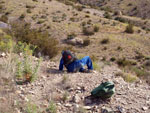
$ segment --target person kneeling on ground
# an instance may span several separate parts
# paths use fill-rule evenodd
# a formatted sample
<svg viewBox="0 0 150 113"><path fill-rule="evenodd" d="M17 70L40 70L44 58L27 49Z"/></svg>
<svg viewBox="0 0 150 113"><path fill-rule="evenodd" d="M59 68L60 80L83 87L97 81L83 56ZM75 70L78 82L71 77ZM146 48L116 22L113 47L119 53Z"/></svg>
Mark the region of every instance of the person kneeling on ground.
<svg viewBox="0 0 150 113"><path fill-rule="evenodd" d="M88 73L93 72L93 68L92 61L89 56L85 56L85 57L81 59L77 59L70 51L66 50L67 51L62 51L62 57L60 61L59 68L60 71L63 71L63 66L64 66L66 67L68 72L83 72ZM87 66L88 70L83 68L85 66Z"/></svg>

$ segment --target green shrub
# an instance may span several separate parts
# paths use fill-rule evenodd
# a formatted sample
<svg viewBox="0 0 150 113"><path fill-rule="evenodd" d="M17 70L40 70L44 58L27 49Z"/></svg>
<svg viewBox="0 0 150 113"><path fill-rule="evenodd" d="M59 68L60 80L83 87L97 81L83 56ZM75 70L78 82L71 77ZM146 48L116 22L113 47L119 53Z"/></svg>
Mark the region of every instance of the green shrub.
<svg viewBox="0 0 150 113"><path fill-rule="evenodd" d="M135 67L134 66L131 70L136 73L137 76L143 78L149 76L150 76L150 73L144 70L145 69L140 69Z"/></svg>
<svg viewBox="0 0 150 113"><path fill-rule="evenodd" d="M83 9L84 8L80 5L78 5L74 7L79 11L82 11Z"/></svg>
<svg viewBox="0 0 150 113"><path fill-rule="evenodd" d="M37 105L29 103L28 103L26 107L26 111L25 109L26 113L37 113L38 112L38 108Z"/></svg>
<svg viewBox="0 0 150 113"><path fill-rule="evenodd" d="M86 26L88 27L83 27L83 31L84 35L94 35L94 28L91 26Z"/></svg>
<svg viewBox="0 0 150 113"><path fill-rule="evenodd" d="M67 39L74 39L77 35L76 34L72 32L73 33L68 34Z"/></svg>
<svg viewBox="0 0 150 113"><path fill-rule="evenodd" d="M51 100L49 107L46 109L47 113L57 113L57 108L56 104L52 101Z"/></svg>
<svg viewBox="0 0 150 113"><path fill-rule="evenodd" d="M68 92L66 92L63 94L62 101L65 102L67 101L69 96Z"/></svg>
<svg viewBox="0 0 150 113"><path fill-rule="evenodd" d="M27 13L31 13L31 9L29 9L31 8L27 9Z"/></svg>
<svg viewBox="0 0 150 113"><path fill-rule="evenodd" d="M41 24L45 22L45 20L44 19L40 19L37 23L37 24Z"/></svg>
<svg viewBox="0 0 150 113"><path fill-rule="evenodd" d="M132 24L128 24L128 26L126 28L125 32L128 33L132 33L130 34L134 33L133 25Z"/></svg>
<svg viewBox="0 0 150 113"><path fill-rule="evenodd" d="M137 62L132 60L128 60L125 58L121 58L117 60L117 64L120 66L124 66L122 67L135 65L137 64Z"/></svg>
<svg viewBox="0 0 150 113"><path fill-rule="evenodd" d="M124 66L130 65L130 63L127 59L126 61L126 58L121 58L117 60L117 64L120 66L126 67Z"/></svg>
<svg viewBox="0 0 150 113"><path fill-rule="evenodd" d="M21 20L23 20L25 18L25 14L21 14L19 18Z"/></svg>
<svg viewBox="0 0 150 113"><path fill-rule="evenodd" d="M2 15L0 18L0 22L1 21L5 23L9 22L8 21L8 17L6 15Z"/></svg>
<svg viewBox="0 0 150 113"><path fill-rule="evenodd" d="M93 55L90 55L91 60L96 62L97 60L98 62L98 57L97 59L96 55L92 54Z"/></svg>
<svg viewBox="0 0 150 113"><path fill-rule="evenodd" d="M111 19L112 19L112 16L107 12L104 13L104 18Z"/></svg>
<svg viewBox="0 0 150 113"><path fill-rule="evenodd" d="M110 61L114 62L116 59L117 58L114 57L110 58Z"/></svg>
<svg viewBox="0 0 150 113"><path fill-rule="evenodd" d="M85 39L84 41L83 39L83 46L87 46L90 45L90 40L89 39Z"/></svg>
<svg viewBox="0 0 150 113"><path fill-rule="evenodd" d="M16 78L20 80L19 81L17 80L16 80L19 85L19 83L21 84L25 82L25 83L28 82L33 82L37 77L37 72L38 72L41 60L40 58L37 63L38 64L34 64L34 67L32 63L33 63L32 55L35 48L31 49L32 46L28 45L27 44L24 48L23 57L23 59L18 60L17 64L16 73Z"/></svg>
<svg viewBox="0 0 150 113"><path fill-rule="evenodd" d="M130 82L131 83L136 81L137 79L137 77L129 73L118 72L117 74L116 72L116 76L121 76L126 82Z"/></svg>
<svg viewBox="0 0 150 113"><path fill-rule="evenodd" d="M101 70L101 68L97 63L95 60L93 63L93 69L99 71Z"/></svg>
<svg viewBox="0 0 150 113"><path fill-rule="evenodd" d="M13 48L13 41L11 36L7 35L1 36L0 34L0 51L5 52L10 52Z"/></svg>
<svg viewBox="0 0 150 113"><path fill-rule="evenodd" d="M64 75L62 79L62 84L68 83L67 82L69 79L70 78L66 75Z"/></svg>
<svg viewBox="0 0 150 113"><path fill-rule="evenodd" d="M101 40L101 44L108 44L109 43L109 39L108 38L104 38L106 39Z"/></svg>
<svg viewBox="0 0 150 113"><path fill-rule="evenodd" d="M127 20L121 17L117 17L114 19L123 23L127 23Z"/></svg>
<svg viewBox="0 0 150 113"><path fill-rule="evenodd" d="M99 26L96 26L95 24L94 28L94 32L98 32L99 30Z"/></svg>
<svg viewBox="0 0 150 113"><path fill-rule="evenodd" d="M126 82L130 82L131 83L136 81L137 79L137 77L132 75L132 74L127 73L127 75L126 73L124 77L123 77Z"/></svg>
<svg viewBox="0 0 150 113"><path fill-rule="evenodd" d="M57 40L53 38L48 35L48 32L40 32L36 29L31 29L31 28L30 24L21 22L22 23L13 23L12 26L12 31L13 31L12 35L16 37L17 41L26 42L28 45L29 43L35 46L37 46L36 51L39 52L44 53L42 54L47 55L51 58L55 57L58 53L59 51L58 42Z"/></svg>

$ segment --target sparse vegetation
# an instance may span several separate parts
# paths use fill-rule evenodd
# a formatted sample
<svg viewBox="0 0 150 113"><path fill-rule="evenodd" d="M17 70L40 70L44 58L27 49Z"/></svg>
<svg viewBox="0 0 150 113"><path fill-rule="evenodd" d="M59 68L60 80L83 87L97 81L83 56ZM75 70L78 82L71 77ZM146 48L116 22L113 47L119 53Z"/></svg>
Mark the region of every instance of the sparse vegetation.
<svg viewBox="0 0 150 113"><path fill-rule="evenodd" d="M2 15L0 18L0 21L7 23L8 21L8 17L6 15Z"/></svg>
<svg viewBox="0 0 150 113"><path fill-rule="evenodd" d="M21 14L19 18L21 20L23 20L25 18L25 14Z"/></svg>
<svg viewBox="0 0 150 113"><path fill-rule="evenodd" d="M130 82L131 83L136 81L137 79L137 77L129 73L118 72L117 74L116 72L116 76L121 76L126 82Z"/></svg>
<svg viewBox="0 0 150 113"><path fill-rule="evenodd" d="M33 68L33 59L31 57L33 53L34 49L34 47L32 51L30 48L32 47L30 45L26 45L24 49L23 56L24 57L23 60L19 60L17 64L16 74L16 78L19 80L16 80L18 84L22 84L27 82L31 82L35 80L37 77L37 72L38 72L41 60L40 58L37 63ZM21 78L21 82L20 80Z"/></svg>
<svg viewBox="0 0 150 113"><path fill-rule="evenodd" d="M67 81L69 80L69 77L66 75L64 75L62 79L62 83L64 84L68 82Z"/></svg>
<svg viewBox="0 0 150 113"><path fill-rule="evenodd" d="M87 39L83 40L83 46L87 46L90 45L90 39Z"/></svg>
<svg viewBox="0 0 150 113"><path fill-rule="evenodd" d="M128 26L126 28L125 32L128 33L132 33L130 34L134 33L133 25L132 24L128 24Z"/></svg>
<svg viewBox="0 0 150 113"><path fill-rule="evenodd" d="M76 34L72 32L73 33L68 34L67 39L74 39L77 35Z"/></svg>
<svg viewBox="0 0 150 113"><path fill-rule="evenodd" d="M112 19L112 16L107 12L105 12L104 15L104 17L108 19Z"/></svg>
<svg viewBox="0 0 150 113"><path fill-rule="evenodd" d="M121 58L117 60L117 63L118 65L123 67L132 65L136 65L136 62L129 60L128 60L125 58Z"/></svg>
<svg viewBox="0 0 150 113"><path fill-rule="evenodd" d="M16 37L17 41L20 41L25 42L29 44L29 43L35 46L37 46L36 50L35 51L35 52L38 51L42 52L43 54L47 55L51 58L52 58L57 55L58 51L59 53L58 41L55 39L51 37L49 37L48 32L40 32L36 29L32 29L30 28L30 24L21 22L22 23L13 23L12 26L13 35Z"/></svg>
<svg viewBox="0 0 150 113"><path fill-rule="evenodd" d="M35 104L28 103L26 107L26 110L24 110L28 113L37 113L38 111L37 105Z"/></svg>
<svg viewBox="0 0 150 113"><path fill-rule="evenodd" d="M52 101L51 100L49 107L46 109L47 113L57 113L57 108L56 104Z"/></svg>
<svg viewBox="0 0 150 113"><path fill-rule="evenodd" d="M98 32L99 30L99 26L95 25L94 28L94 32Z"/></svg>
<svg viewBox="0 0 150 113"><path fill-rule="evenodd" d="M3 35L1 36L0 37L0 51L3 52L9 52L9 54L12 50L13 46L13 40L11 36L7 35Z"/></svg>
<svg viewBox="0 0 150 113"><path fill-rule="evenodd" d="M64 93L62 98L63 102L66 102L68 100L68 96L69 96L68 92L66 92Z"/></svg>
<svg viewBox="0 0 150 113"><path fill-rule="evenodd" d="M107 38L101 40L101 44L107 44L111 41Z"/></svg>
<svg viewBox="0 0 150 113"><path fill-rule="evenodd" d="M93 26L86 26L88 27L83 27L83 31L84 35L94 35L94 30Z"/></svg>

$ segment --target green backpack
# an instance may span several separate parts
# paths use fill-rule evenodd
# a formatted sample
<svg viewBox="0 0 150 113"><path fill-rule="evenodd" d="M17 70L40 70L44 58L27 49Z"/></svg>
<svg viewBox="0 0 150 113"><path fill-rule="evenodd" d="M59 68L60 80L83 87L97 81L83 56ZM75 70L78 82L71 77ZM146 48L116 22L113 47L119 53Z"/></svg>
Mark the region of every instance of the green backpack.
<svg viewBox="0 0 150 113"><path fill-rule="evenodd" d="M91 95L92 96L98 98L96 97L103 99L107 99L111 97L115 92L115 88L114 83L110 82L103 82L105 83L101 83L99 86L92 90Z"/></svg>

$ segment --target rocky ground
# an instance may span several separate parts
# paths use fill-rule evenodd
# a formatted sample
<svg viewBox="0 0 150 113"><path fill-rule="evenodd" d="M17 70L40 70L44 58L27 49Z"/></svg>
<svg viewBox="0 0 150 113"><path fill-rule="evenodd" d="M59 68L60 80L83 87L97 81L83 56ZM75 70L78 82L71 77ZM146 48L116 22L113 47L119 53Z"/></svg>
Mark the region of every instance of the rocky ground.
<svg viewBox="0 0 150 113"><path fill-rule="evenodd" d="M58 64L53 62L48 62L46 61L42 63L40 75L36 81L30 84L23 85L19 85L15 86L16 88L15 92L17 99L14 98L14 105L15 103L17 113L25 112L24 111L22 107L23 103L26 103L31 102L35 104L45 113L45 109L48 108L49 104L52 100L56 103L57 107L57 113L85 113L83 112L92 113L106 113L116 111L118 113L149 113L150 111L150 86L140 80L135 83L128 83L124 81L122 77L115 76L115 73L122 71L115 66L107 65L103 66L103 67L100 72L96 71L93 73L72 73L62 72L58 71ZM93 88L97 87L103 81L111 81L115 83L116 92L114 96L109 100L108 101L104 101L99 99L92 99L89 97L91 92ZM4 102L3 104L5 103L7 99L5 95L4 94L1 98L0 103ZM19 103L18 105L16 104Z"/></svg>

